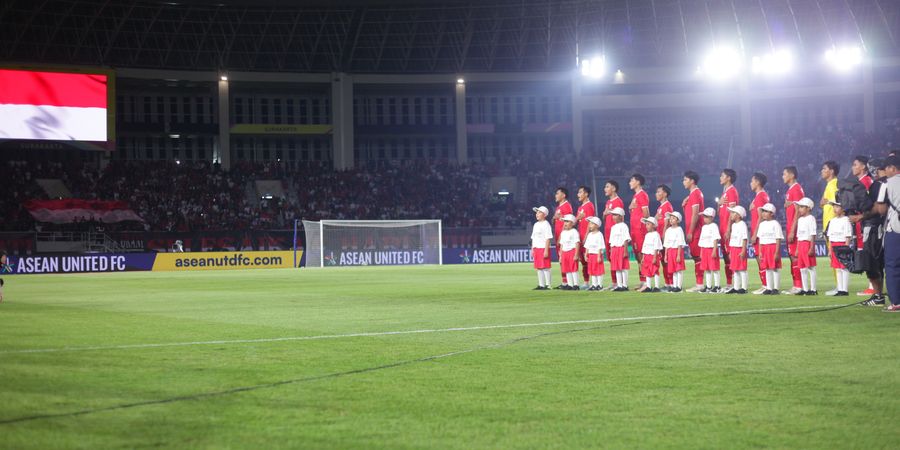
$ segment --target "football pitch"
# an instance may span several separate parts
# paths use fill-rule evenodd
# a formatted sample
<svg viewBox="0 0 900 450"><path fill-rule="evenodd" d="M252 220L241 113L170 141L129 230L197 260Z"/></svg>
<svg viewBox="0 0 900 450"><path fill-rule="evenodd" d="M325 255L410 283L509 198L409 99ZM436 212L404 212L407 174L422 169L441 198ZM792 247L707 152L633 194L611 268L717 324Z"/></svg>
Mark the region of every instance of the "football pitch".
<svg viewBox="0 0 900 450"><path fill-rule="evenodd" d="M532 291L537 277L527 264L255 270L178 273L135 273L6 277L5 300L0 306L0 448L22 449L131 447L224 448L658 448L896 448L900 442L900 397L898 393L900 316L861 306L837 307L863 298L823 296L834 285L830 269L820 266L818 297ZM851 292L864 288L862 277L853 276ZM760 284L751 266L751 289ZM690 268L684 284L693 285ZM782 288L791 283L785 271Z"/></svg>

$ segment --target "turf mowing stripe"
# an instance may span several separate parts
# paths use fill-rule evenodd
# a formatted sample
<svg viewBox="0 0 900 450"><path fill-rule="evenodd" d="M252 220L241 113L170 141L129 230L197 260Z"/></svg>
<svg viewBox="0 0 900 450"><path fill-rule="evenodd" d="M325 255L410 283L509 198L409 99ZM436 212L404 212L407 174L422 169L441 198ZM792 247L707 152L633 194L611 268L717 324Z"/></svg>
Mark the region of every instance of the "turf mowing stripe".
<svg viewBox="0 0 900 450"><path fill-rule="evenodd" d="M529 336L522 336L509 340L441 354L406 360L375 366L325 374L232 388L224 390L135 402L96 408L57 413L48 413L4 419L0 419L0 426L38 420L74 417L103 412L186 401L193 401L289 385L330 379L373 372L443 359L489 349L498 349L526 341L544 337L598 330L604 328L602 325L593 327L542 333ZM641 322L610 325L608 328L642 324Z"/></svg>
<svg viewBox="0 0 900 450"><path fill-rule="evenodd" d="M858 304L817 305L777 308L669 315L613 318L576 320L533 323L507 324L431 329L372 332L362 332L358 333L250 339L199 341L164 343L131 344L107 346L69 347L37 349L9 350L0 350L0 354L21 354L111 350L190 346L233 344L264 343L294 341L334 339L434 333L474 331L511 328L542 327L579 324L604 323L622 321L647 320L657 320L722 316L743 315L811 310L820 309L824 310L837 309Z"/></svg>

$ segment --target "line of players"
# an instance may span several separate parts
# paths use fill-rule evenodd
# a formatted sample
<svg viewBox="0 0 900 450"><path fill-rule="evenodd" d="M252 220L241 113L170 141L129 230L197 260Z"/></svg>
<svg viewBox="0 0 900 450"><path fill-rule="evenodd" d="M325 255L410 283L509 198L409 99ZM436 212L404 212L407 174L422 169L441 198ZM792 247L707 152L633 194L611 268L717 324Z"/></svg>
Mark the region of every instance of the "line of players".
<svg viewBox="0 0 900 450"><path fill-rule="evenodd" d="M649 212L649 196L644 189L645 179L641 174L633 174L628 185L635 192L629 207L630 222L625 223L624 203L618 195L619 185L614 179L606 182L604 192L608 200L600 216L590 199L591 189L585 186L578 187L577 196L581 205L573 212L566 188L559 187L554 195L557 205L553 216L554 226L551 231L549 210L543 206L533 208L536 218L532 236L534 266L538 274L538 290L551 289L550 241L555 241L561 268L562 283L557 289L628 291L629 244L640 263L640 292L682 292L686 246L694 262L696 285L685 291L736 294L748 294L747 250L752 244L759 266L759 275L762 285L754 294L775 295L779 293L781 261L780 247L786 236L794 288L783 293L798 295L817 295L815 240L817 229L816 219L811 213L816 204L804 192L797 180L797 168L790 166L783 169L782 178L788 189L785 196L786 234L775 218L776 209L765 190L767 176L754 172L750 184L755 196L749 206L750 226L745 223L749 211L740 205L734 169L724 169L719 178L724 191L717 200L718 210L705 206L703 194L698 187L699 175L691 170L683 173L683 186L689 193L682 203L683 214L675 211L668 199L672 189L665 185L657 186L655 195L659 205L654 216ZM852 225L837 202L822 201L828 240L832 246L849 245L854 234ZM827 295L847 296L849 287L849 271L832 255L831 265L836 271L837 287ZM604 255L610 266L612 285L603 289ZM728 287L721 289L720 270L723 266ZM579 287L579 264L586 286ZM661 269L665 285L659 283Z"/></svg>

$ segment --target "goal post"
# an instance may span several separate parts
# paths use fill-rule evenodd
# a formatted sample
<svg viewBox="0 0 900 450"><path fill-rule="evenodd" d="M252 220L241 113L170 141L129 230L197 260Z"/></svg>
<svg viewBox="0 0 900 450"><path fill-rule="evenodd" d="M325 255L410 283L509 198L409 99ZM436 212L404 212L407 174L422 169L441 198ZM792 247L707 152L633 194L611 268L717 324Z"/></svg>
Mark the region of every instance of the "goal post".
<svg viewBox="0 0 900 450"><path fill-rule="evenodd" d="M303 226L305 239L304 254L307 267L357 266L380 265L420 265L431 264L442 265L442 226L440 220L332 220L310 221L303 220Z"/></svg>

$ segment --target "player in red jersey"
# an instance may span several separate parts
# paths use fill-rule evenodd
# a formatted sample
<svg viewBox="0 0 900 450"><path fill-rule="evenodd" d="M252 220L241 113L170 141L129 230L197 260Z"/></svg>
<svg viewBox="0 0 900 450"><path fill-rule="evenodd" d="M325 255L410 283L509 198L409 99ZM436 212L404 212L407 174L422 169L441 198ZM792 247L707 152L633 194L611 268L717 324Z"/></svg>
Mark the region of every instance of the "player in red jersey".
<svg viewBox="0 0 900 450"><path fill-rule="evenodd" d="M700 212L705 208L704 199L702 192L697 185L699 181L699 175L693 171L686 171L683 176L683 186L689 193L687 197L683 200L682 206L684 217L686 238L694 264L695 276L696 285L692 288L688 289L687 292L697 292L705 287L703 280L704 272L700 268L700 248L699 243L702 226L700 219Z"/></svg>
<svg viewBox="0 0 900 450"><path fill-rule="evenodd" d="M668 199L671 193L671 188L664 184L656 187L655 199L659 202L655 217L660 225L659 232L664 237L666 228L669 226L666 214L674 211L672 206ZM673 279L673 274L669 269L669 265L665 263L665 251L663 254L663 262L662 267L665 284L664 291L667 291L674 286Z"/></svg>
<svg viewBox="0 0 900 450"><path fill-rule="evenodd" d="M581 241L583 243L589 231L589 223L587 219L596 215L595 207L590 198L592 192L589 187L583 185L578 188L577 197L581 204L578 208L576 216L578 233ZM588 271L588 266L585 253L586 249L582 244L579 248L579 253L578 257L581 263L582 271L585 284L589 284L590 278Z"/></svg>
<svg viewBox="0 0 900 450"><path fill-rule="evenodd" d="M604 237L606 245L606 254L609 261L609 252L610 242L609 240L612 228L615 222L612 212L616 207L624 209L624 203L618 195L619 184L614 180L608 180L604 187L604 193L608 198L603 212L604 226Z"/></svg>
<svg viewBox="0 0 900 450"><path fill-rule="evenodd" d="M756 238L756 231L759 223L761 210L762 206L770 202L769 197L765 189L767 178L764 174L757 172L752 175L750 185L751 188L755 194L754 198L750 205L749 211L751 219L750 238L751 244L754 249L754 253L758 262L760 248ZM766 284L766 275L765 270L759 269L759 275L762 286L760 293L765 290Z"/></svg>
<svg viewBox="0 0 900 450"><path fill-rule="evenodd" d="M647 232L646 227L642 220L650 216L649 207L649 196L643 188L644 183L646 182L645 177L638 173L634 173L629 181L629 187L633 190L634 194L631 202L629 206L630 228L633 252L636 257L642 253L644 237ZM642 284L646 279L644 275L640 274L639 277Z"/></svg>
<svg viewBox="0 0 900 450"><path fill-rule="evenodd" d="M797 230L797 222L799 217L795 203L805 197L802 187L797 181L798 172L795 166L788 166L783 169L782 178L784 182L788 187L785 196L785 209L786 221L785 226L786 232L785 236L787 243L788 253L790 258L791 272L793 283L791 290L785 293L795 294L802 290L802 282L800 269L795 256L797 244L796 234Z"/></svg>
<svg viewBox="0 0 900 450"><path fill-rule="evenodd" d="M562 187L558 187L555 193L555 198L557 205L554 215L554 239L556 243L557 253L559 258L560 252L559 239L564 226L564 217L573 213L572 205L567 201L568 192L566 188ZM562 267L561 270L562 284L556 288L558 289L566 285L567 281L565 272L562 272Z"/></svg>
<svg viewBox="0 0 900 450"><path fill-rule="evenodd" d="M734 184L737 180L737 175L735 170L729 168L725 168L720 175L719 181L723 188L723 192L717 201L719 208L718 213L719 219L720 241L720 245L722 249L723 259L727 285L732 286L733 272L730 266L729 248L731 221L731 211L728 209L739 205L739 195L738 190Z"/></svg>

